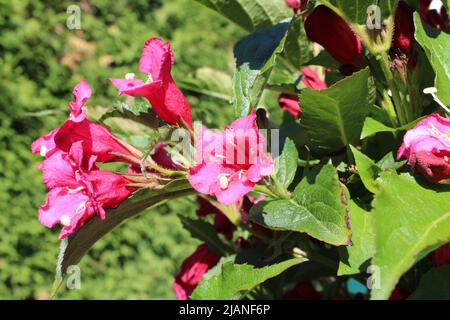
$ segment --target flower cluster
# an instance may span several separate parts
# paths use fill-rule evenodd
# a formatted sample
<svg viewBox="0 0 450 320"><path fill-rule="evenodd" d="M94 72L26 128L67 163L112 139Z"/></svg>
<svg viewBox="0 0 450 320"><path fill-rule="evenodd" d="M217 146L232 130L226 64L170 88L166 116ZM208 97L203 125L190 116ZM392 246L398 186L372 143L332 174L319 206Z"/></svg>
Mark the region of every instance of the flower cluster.
<svg viewBox="0 0 450 320"><path fill-rule="evenodd" d="M97 214L100 219L105 219L105 209L117 207L124 200L130 196L134 189L127 186L130 182L122 175L99 169L95 162L117 161L122 157L127 158L137 157L124 143L114 136L105 128L86 119L86 112L84 105L92 94L91 87L84 81L80 81L73 91L75 101L69 103L70 113L69 117L62 126L37 139L32 145L32 152L41 154L46 159L37 167L42 169L44 182L49 190L45 204L39 207L39 221L45 226L50 228L57 224L61 224L62 228L59 238L62 239L68 236L81 227L90 219Z"/></svg>
<svg viewBox="0 0 450 320"><path fill-rule="evenodd" d="M73 90L75 100L69 103L70 115L63 125L38 139L31 146L32 152L40 154L46 158L38 167L43 170L43 179L49 190L46 203L39 208L39 220L44 226L51 227L58 223L63 226L60 236L61 240L82 226L96 214L100 219L105 219L105 209L116 207L131 195L135 186L152 187L149 185L134 183L143 179L134 177L141 175L142 152L117 138L104 127L87 120L84 104L93 96L90 86L84 81L80 81ZM197 165L189 170L189 181L196 190L202 193L216 196L221 204L231 204L241 200L262 178L271 174L274 165L272 159L265 151L264 138L256 126L256 116L253 112L250 116L236 120L222 135L203 128L196 144L197 150ZM170 73L174 59L169 43L164 43L161 39L152 38L145 43L140 62L140 71L148 75L148 80L144 82L129 75L124 79L112 78L111 82L118 88L119 94L140 95L148 99L158 116L168 124L192 127L190 109L186 99L174 82ZM165 144L160 144L153 150L152 161L161 168L169 170L183 170L168 155ZM129 164L128 174L120 174L98 169L97 162L123 161ZM153 168L146 168L145 171L154 172Z"/></svg>

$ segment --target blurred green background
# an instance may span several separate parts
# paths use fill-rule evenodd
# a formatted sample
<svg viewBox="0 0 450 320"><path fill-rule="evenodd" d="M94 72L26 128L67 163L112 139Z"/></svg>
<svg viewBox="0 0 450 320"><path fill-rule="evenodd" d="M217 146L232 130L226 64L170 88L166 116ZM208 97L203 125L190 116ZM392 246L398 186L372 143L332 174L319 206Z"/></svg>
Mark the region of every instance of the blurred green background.
<svg viewBox="0 0 450 320"><path fill-rule="evenodd" d="M122 99L107 79L111 77L123 77L126 72L137 72L137 65L144 41L155 35L171 42L176 60L173 70L175 80L180 83L204 66L222 71L231 76L233 71L232 46L243 34L242 30L192 0L76 1L37 0L21 1L0 0L0 247L0 299L49 299L58 249L58 230L49 230L39 224L37 218L37 206L44 201L46 191L42 183L41 174L35 167L42 158L31 154L29 147L33 140L57 126L65 120L73 86L81 79L86 79L93 88L94 96L88 105L111 105ZM81 262L81 290L60 290L57 299L174 299L171 288L174 274L184 258L191 253L197 244L182 228L175 214L180 211L195 210L195 202L183 199L143 214L117 229L99 242ZM188 95L195 119L201 119L208 124L222 125L215 121L227 121L233 112L225 100ZM81 30L70 30L65 26L69 15L66 11L69 5L77 5L81 10Z"/></svg>

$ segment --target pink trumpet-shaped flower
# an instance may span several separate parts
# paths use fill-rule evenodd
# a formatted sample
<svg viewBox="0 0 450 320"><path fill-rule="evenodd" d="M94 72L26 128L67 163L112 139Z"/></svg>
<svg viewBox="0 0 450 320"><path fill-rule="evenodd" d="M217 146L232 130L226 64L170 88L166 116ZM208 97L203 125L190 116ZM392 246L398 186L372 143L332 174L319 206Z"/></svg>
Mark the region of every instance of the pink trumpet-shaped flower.
<svg viewBox="0 0 450 320"><path fill-rule="evenodd" d="M404 136L403 143L398 151L397 158L406 158L412 171L422 174L431 182L442 182L450 179L450 119L445 118L437 114L433 114L417 123L413 129L408 131Z"/></svg>
<svg viewBox="0 0 450 320"><path fill-rule="evenodd" d="M217 197L218 201L223 204L231 204L241 200L243 196L252 190L256 183L266 176L270 175L275 167L270 155L265 152L265 143L264 138L256 126L256 115L252 112L249 116L237 119L220 135L203 127L196 143L196 155L197 165L189 171L188 180L195 190L201 193Z"/></svg>
<svg viewBox="0 0 450 320"><path fill-rule="evenodd" d="M82 80L73 88L73 95L75 100L69 103L70 114L69 115L69 120L76 122L83 121L86 117L86 111L84 105L88 99L92 96L92 92L90 87L86 81ZM49 157L56 149L56 145L54 139L59 129L57 128L52 130L47 134L34 141L31 146L32 152L36 154L40 154L44 157Z"/></svg>
<svg viewBox="0 0 450 320"><path fill-rule="evenodd" d="M45 183L50 190L47 196L45 204L39 207L39 221L48 228L60 223L63 227L58 239L65 238L81 227L94 216L98 215L101 219L105 219L105 209L117 207L120 203L131 195L133 189L126 187L131 182L122 176L108 171L99 170L95 164L96 156L84 157L82 141L75 142L67 154L61 151L55 152L43 162L42 167Z"/></svg>
<svg viewBox="0 0 450 320"><path fill-rule="evenodd" d="M84 105L92 95L91 87L83 79L74 88L73 93L75 100L69 103L70 114L68 118L61 127L52 130L32 143L31 148L32 152L48 158L55 152L59 150L67 153L75 142L82 141L85 155L96 155L96 161L103 162L112 161L121 157L111 154L112 152L124 154L128 156L135 156L125 145L105 128L86 119L86 112Z"/></svg>
<svg viewBox="0 0 450 320"><path fill-rule="evenodd" d="M73 144L82 140L85 154L97 156L97 162L106 162L118 160L120 157L111 153L120 153L132 157L136 156L131 151L127 149L122 142L104 127L86 119L80 122L74 122L70 120L66 121L59 129L54 138L55 143L57 148L65 152L68 152Z"/></svg>
<svg viewBox="0 0 450 320"><path fill-rule="evenodd" d="M160 118L167 123L183 125L181 118L190 126L192 126L191 113L189 105L185 97L181 91L176 85L171 75L171 68L174 61L174 57L169 43L164 43L161 39L155 38L151 38L145 43L142 55L139 62L139 70L143 73L147 74L148 78L146 82L134 78L133 74L129 75L124 79L111 78L110 80L116 87L119 91L119 95L126 94L132 96L140 95L146 98L150 103Z"/></svg>
<svg viewBox="0 0 450 320"><path fill-rule="evenodd" d="M217 264L220 258L214 254L210 252L206 244L202 244L196 249L194 253L183 262L176 276L172 287L176 295L177 300L187 300L190 294L192 293L203 276L210 268Z"/></svg>

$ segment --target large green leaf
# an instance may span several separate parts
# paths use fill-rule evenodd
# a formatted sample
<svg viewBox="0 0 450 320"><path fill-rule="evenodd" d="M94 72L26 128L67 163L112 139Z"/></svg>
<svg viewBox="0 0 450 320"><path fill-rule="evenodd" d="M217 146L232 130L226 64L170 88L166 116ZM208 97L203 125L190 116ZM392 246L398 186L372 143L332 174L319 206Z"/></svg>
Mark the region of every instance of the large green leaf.
<svg viewBox="0 0 450 320"><path fill-rule="evenodd" d="M304 261L300 259L296 258L258 268L248 264L237 264L229 259L217 266L213 273L202 279L192 294L190 299L201 300L222 300L239 299L258 285L263 282L278 275L287 269L295 265Z"/></svg>
<svg viewBox="0 0 450 320"><path fill-rule="evenodd" d="M449 91L450 85L450 35L437 29L433 28L422 22L417 11L414 15L414 20L416 29L415 34L415 38L423 48L436 74L435 82L435 86L438 90L437 94L440 99L445 105L450 106L450 95Z"/></svg>
<svg viewBox="0 0 450 320"><path fill-rule="evenodd" d="M318 144L319 148L335 151L340 149L350 144L357 144L359 139L364 120L369 110L370 103L369 86L372 82L369 79L369 70L366 68L338 82L328 89L317 91L308 88L304 89L300 95L300 99L302 106L302 126L306 131L309 137Z"/></svg>
<svg viewBox="0 0 450 320"><path fill-rule="evenodd" d="M399 174L392 172L382 172L377 182L380 189L374 198L372 212L374 221L375 239L375 255L371 263L379 270L375 275L380 284L379 288L373 287L372 294L372 299L387 299L401 276L417 261L422 258L436 247L450 240L450 186L427 183L421 179L417 180L409 174Z"/></svg>
<svg viewBox="0 0 450 320"><path fill-rule="evenodd" d="M372 219L372 214L359 206L352 200L350 202L350 224L352 228L352 246L339 247L339 254L340 260L339 264L338 275L347 275L361 273L365 273L372 257L374 253L374 235Z"/></svg>
<svg viewBox="0 0 450 320"><path fill-rule="evenodd" d="M300 70L302 66L313 58L312 46L306 35L303 24L303 17L297 15L293 20L289 28L284 48L283 57L284 59L288 60L295 69Z"/></svg>
<svg viewBox="0 0 450 320"><path fill-rule="evenodd" d="M398 0L359 0L355 1L343 0L322 0L320 1L333 9L345 19L350 23L353 23L361 25L366 25L368 14L368 9L371 5L375 5L379 7L382 21L381 22L387 18L393 13L398 2Z"/></svg>
<svg viewBox="0 0 450 320"><path fill-rule="evenodd" d="M288 28L290 24L289 22L282 22L268 29L264 29L256 32L241 39L236 45L234 49L234 53L237 68L233 80L233 100L236 116L246 116L252 107L256 108L263 91L264 87L268 80L275 62L277 56L282 52Z"/></svg>
<svg viewBox="0 0 450 320"><path fill-rule="evenodd" d="M248 31L252 32L256 30L274 25L286 18L292 16L292 11L285 5L284 0L195 0L198 2L214 10Z"/></svg>
<svg viewBox="0 0 450 320"><path fill-rule="evenodd" d="M351 245L351 235L348 224L348 204L349 194L345 187L340 182L336 170L330 163L320 168L316 168L305 178L299 183L292 194L292 199L288 200L280 200L260 202L251 209L250 215L253 220L260 224L276 230L287 230L291 231L304 232L317 239L335 245Z"/></svg>
<svg viewBox="0 0 450 320"><path fill-rule="evenodd" d="M298 156L298 152L296 147L294 143L291 139L287 138L285 142L283 150L280 156L275 159L276 167L276 171L275 173L276 177L283 187L288 187L291 183L295 176L297 168Z"/></svg>
<svg viewBox="0 0 450 320"><path fill-rule="evenodd" d="M423 275L417 288L413 293L408 299L415 300L450 300L450 265L446 265L441 267L432 269Z"/></svg>
<svg viewBox="0 0 450 320"><path fill-rule="evenodd" d="M110 232L126 220L135 216L146 209L163 203L171 199L186 196L194 192L186 180L175 180L159 191L144 189L138 191L125 201L117 208L106 210L106 218L102 221L96 216L93 218L84 226L68 238L63 240L60 253L58 259L56 274L56 285L61 281L69 266L76 265L91 247L100 239L109 232Z"/></svg>

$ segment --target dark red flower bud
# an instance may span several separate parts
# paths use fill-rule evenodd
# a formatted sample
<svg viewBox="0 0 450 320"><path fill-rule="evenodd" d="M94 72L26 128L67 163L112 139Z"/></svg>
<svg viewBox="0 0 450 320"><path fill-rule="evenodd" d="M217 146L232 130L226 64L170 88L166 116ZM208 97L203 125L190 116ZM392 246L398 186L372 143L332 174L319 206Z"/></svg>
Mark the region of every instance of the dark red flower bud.
<svg viewBox="0 0 450 320"><path fill-rule="evenodd" d="M432 256L433 264L437 267L444 265L450 264L450 243L448 243L444 245L435 250L432 254Z"/></svg>
<svg viewBox="0 0 450 320"><path fill-rule="evenodd" d="M423 21L432 26L439 29L446 30L450 30L450 22L448 14L446 9L441 0L420 0L420 15Z"/></svg>
<svg viewBox="0 0 450 320"><path fill-rule="evenodd" d="M404 1L400 1L396 10L395 15L395 19L393 39L392 47L395 52L399 51L407 55L411 52L413 46L414 38L414 30L415 30L413 18L413 11Z"/></svg>
<svg viewBox="0 0 450 320"><path fill-rule="evenodd" d="M318 43L324 47L336 60L343 64L355 64L362 55L362 49L359 37L355 34L347 23L331 9L323 5L318 5L306 19L305 24L305 30L307 35L310 40Z"/></svg>

